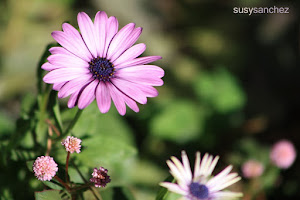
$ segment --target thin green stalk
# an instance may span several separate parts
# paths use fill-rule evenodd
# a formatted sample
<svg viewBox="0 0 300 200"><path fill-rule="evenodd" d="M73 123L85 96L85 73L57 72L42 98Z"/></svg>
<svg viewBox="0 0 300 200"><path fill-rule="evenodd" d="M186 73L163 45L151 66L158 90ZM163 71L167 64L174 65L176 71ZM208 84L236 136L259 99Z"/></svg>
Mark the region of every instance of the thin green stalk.
<svg viewBox="0 0 300 200"><path fill-rule="evenodd" d="M79 109L78 109L76 114L75 116L69 125L66 130L62 135L63 136L65 136L69 134L69 133L72 129L78 120L83 110Z"/></svg>

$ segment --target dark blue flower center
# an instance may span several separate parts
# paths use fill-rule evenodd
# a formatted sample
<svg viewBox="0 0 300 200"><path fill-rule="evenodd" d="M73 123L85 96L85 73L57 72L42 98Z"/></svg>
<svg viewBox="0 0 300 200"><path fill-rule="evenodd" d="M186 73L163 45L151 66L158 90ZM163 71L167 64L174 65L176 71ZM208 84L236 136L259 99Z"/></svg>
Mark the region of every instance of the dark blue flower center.
<svg viewBox="0 0 300 200"><path fill-rule="evenodd" d="M193 197L195 197L199 200L203 200L208 198L209 194L209 190L208 189L205 185L197 183L194 182L189 185L189 189L190 193Z"/></svg>
<svg viewBox="0 0 300 200"><path fill-rule="evenodd" d="M105 58L102 58L98 57L93 59L89 62L89 69L92 74L93 78L97 79L101 81L108 81L114 76L115 70L114 66L110 61Z"/></svg>

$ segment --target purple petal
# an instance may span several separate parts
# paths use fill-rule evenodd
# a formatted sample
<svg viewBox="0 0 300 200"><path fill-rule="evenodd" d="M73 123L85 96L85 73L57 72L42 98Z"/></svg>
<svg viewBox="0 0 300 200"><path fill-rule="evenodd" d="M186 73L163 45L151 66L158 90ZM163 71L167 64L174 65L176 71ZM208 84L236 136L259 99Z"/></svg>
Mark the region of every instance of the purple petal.
<svg viewBox="0 0 300 200"><path fill-rule="evenodd" d="M120 57L115 60L113 64L116 66L125 62L127 62L131 60L132 60L140 55L145 51L146 47L146 45L142 43L135 45L125 51Z"/></svg>
<svg viewBox="0 0 300 200"><path fill-rule="evenodd" d="M62 82L60 83L54 83L53 86L53 90L59 91L66 83L67 82Z"/></svg>
<svg viewBox="0 0 300 200"><path fill-rule="evenodd" d="M142 29L143 28L139 27L135 29L134 29L129 36L125 39L123 43L121 43L120 47L117 49L115 51L111 57L110 59L112 63L113 62L121 55L121 54L135 43L139 37L142 31Z"/></svg>
<svg viewBox="0 0 300 200"><path fill-rule="evenodd" d="M100 82L96 90L96 98L98 107L101 113L105 113L109 111L111 105L111 101L110 92L108 88L108 87L105 82L100 81Z"/></svg>
<svg viewBox="0 0 300 200"><path fill-rule="evenodd" d="M110 96L111 96L117 110L118 110L119 114L123 116L124 114L125 116L126 110L126 106L121 94L123 94L116 88L115 87L115 86L111 84L107 84L107 86L110 92Z"/></svg>
<svg viewBox="0 0 300 200"><path fill-rule="evenodd" d="M83 12L79 12L81 13L78 13L77 19L81 34L83 38L86 45L94 57L97 57L97 49L96 44L98 44L99 43L95 43L95 37L96 35L94 25L92 21L89 16L85 13Z"/></svg>
<svg viewBox="0 0 300 200"><path fill-rule="evenodd" d="M143 85L137 84L138 88L144 93L146 97L154 97L158 96L158 91L153 87L149 85Z"/></svg>
<svg viewBox="0 0 300 200"><path fill-rule="evenodd" d="M51 64L47 62L45 63L40 67L43 69L47 71L50 71L58 68L60 67Z"/></svg>
<svg viewBox="0 0 300 200"><path fill-rule="evenodd" d="M87 74L85 75L83 75L68 82L62 87L58 93L58 97L60 98L64 98L77 91L79 91L83 88L89 83L93 80L91 76L92 75Z"/></svg>
<svg viewBox="0 0 300 200"><path fill-rule="evenodd" d="M80 68L86 67L85 68L89 67L89 64L85 61L73 55L57 54L53 54L55 55L51 55L47 58L50 63L51 64L59 67L56 68L66 67L71 68L69 67Z"/></svg>
<svg viewBox="0 0 300 200"><path fill-rule="evenodd" d="M135 112L139 112L139 110L138 106L134 100L127 96L122 93L121 93L123 96L123 98L125 102L128 106L130 108Z"/></svg>
<svg viewBox="0 0 300 200"><path fill-rule="evenodd" d="M98 80L95 80L90 83L90 84L86 86L80 95L79 99L78 100L78 107L79 109L83 109L89 105L95 98L95 91L97 86L99 82Z"/></svg>
<svg viewBox="0 0 300 200"><path fill-rule="evenodd" d="M49 50L50 53L53 54L60 54L71 55L75 55L73 54L64 48L62 47L51 47Z"/></svg>
<svg viewBox="0 0 300 200"><path fill-rule="evenodd" d="M140 76L153 76L158 77L160 78L164 76L164 70L161 68L157 66L153 65L137 65L139 66L134 66L120 69L116 72L125 73L133 73L133 74L137 73L139 77Z"/></svg>
<svg viewBox="0 0 300 200"><path fill-rule="evenodd" d="M107 59L111 59L112 56L121 48L122 48L123 43L127 40L128 36L131 34L134 29L135 25L134 23L130 23L123 27L115 36L112 40L110 45L109 46L107 53Z"/></svg>
<svg viewBox="0 0 300 200"><path fill-rule="evenodd" d="M61 69L56 69L50 72L44 76L43 81L47 83L50 83L65 82L81 76L84 74L90 73L89 72L89 70L85 68L59 68Z"/></svg>
<svg viewBox="0 0 300 200"><path fill-rule="evenodd" d="M153 77L145 77L147 78L138 77L134 76L126 75L126 77L122 77L122 79L132 82L136 83L137 84L149 85L156 86L162 86L164 82L159 78Z"/></svg>
<svg viewBox="0 0 300 200"><path fill-rule="evenodd" d="M153 62L162 58L161 56L149 56L145 57L142 57L127 61L115 66L117 68L122 68L134 66L139 65L147 64Z"/></svg>
<svg viewBox="0 0 300 200"><path fill-rule="evenodd" d="M164 72L161 68L151 65L141 65L139 66L130 67L126 68L123 68L117 71L116 70L115 76L125 80L140 84L146 85L159 86L163 85L163 81L161 79L162 76L163 78Z"/></svg>
<svg viewBox="0 0 300 200"><path fill-rule="evenodd" d="M106 39L106 27L108 18L106 13L102 11L98 11L95 17L94 25L96 32L95 42L97 46L97 55L101 57L104 57L104 51Z"/></svg>
<svg viewBox="0 0 300 200"><path fill-rule="evenodd" d="M117 88L126 95L130 97L136 101L142 104L146 104L147 100L147 99L143 92L137 87L136 88L136 84L128 81L116 78L114 79L111 80L111 81L114 85Z"/></svg>
<svg viewBox="0 0 300 200"><path fill-rule="evenodd" d="M113 16L111 17L107 20L106 29L106 39L105 44L104 53L103 57L106 57L107 55L107 51L112 39L116 34L118 31L118 19L117 21L116 17Z"/></svg>
<svg viewBox="0 0 300 200"><path fill-rule="evenodd" d="M70 97L68 101L68 108L73 108L76 104L78 99L78 95L80 91L76 91L78 92L73 93Z"/></svg>
<svg viewBox="0 0 300 200"><path fill-rule="evenodd" d="M51 33L52 37L62 46L70 52L88 62L92 59L92 55L91 54L87 48L81 36L77 30L74 27L67 23L65 23L62 25L64 32L60 31L55 31Z"/></svg>

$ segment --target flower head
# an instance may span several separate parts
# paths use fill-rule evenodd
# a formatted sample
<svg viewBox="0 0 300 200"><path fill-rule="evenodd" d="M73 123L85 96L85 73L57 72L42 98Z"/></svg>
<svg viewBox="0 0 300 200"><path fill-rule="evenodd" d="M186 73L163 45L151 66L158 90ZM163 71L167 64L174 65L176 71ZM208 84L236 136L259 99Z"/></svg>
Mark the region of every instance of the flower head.
<svg viewBox="0 0 300 200"><path fill-rule="evenodd" d="M68 23L62 24L63 31L56 31L52 32L52 37L63 47L53 47L48 50L53 54L48 57L48 62L42 65L42 69L50 71L43 79L46 83L53 84L53 89L58 91L58 98L64 98L70 95L67 107L71 108L77 105L79 109L85 109L95 98L99 109L102 113L106 113L110 108L112 99L119 113L123 116L126 112L126 105L134 111L138 113L139 109L136 103L146 104L148 97L155 97L159 94L153 86L159 86L163 85L162 77L164 76L164 72L161 68L154 65L147 64L162 58L159 56L138 57L146 50L146 45L142 43L132 46L138 39L142 31L141 27L136 28L134 23L129 23L118 31L118 20L113 16L108 18L105 12L100 11L96 14L94 23L85 12L80 12L77 17L80 33Z"/></svg>
<svg viewBox="0 0 300 200"><path fill-rule="evenodd" d="M72 136L68 136L65 140L63 140L61 144L65 146L66 150L67 151L71 153L74 153L74 151L77 151L75 152L80 153L81 145L80 146L81 140L77 138Z"/></svg>
<svg viewBox="0 0 300 200"><path fill-rule="evenodd" d="M160 183L161 186L165 187L169 190L176 193L181 194L185 200L204 200L227 199L231 199L241 197L243 194L239 193L227 191L221 191L224 189L240 180L240 178L237 173L230 173L232 166L229 166L217 175L213 177L211 175L216 165L219 158L218 156L214 158L210 154L205 154L202 160L201 160L199 151L198 153L197 151L194 172L194 174L192 174L188 158L185 152L186 151L182 151L182 163L175 157L171 157L171 160L168 160L167 163L170 169L170 172L176 180L178 184L174 183L164 182Z"/></svg>
<svg viewBox="0 0 300 200"><path fill-rule="evenodd" d="M242 168L243 176L247 178L252 178L261 176L262 172L263 174L264 168L264 167L262 163L254 160L249 160L245 162L242 166Z"/></svg>
<svg viewBox="0 0 300 200"><path fill-rule="evenodd" d="M290 167L293 163L296 158L296 151L293 144L290 141L286 140L281 140L276 143L273 146L271 150L270 157L271 160L277 167L285 169Z"/></svg>
<svg viewBox="0 0 300 200"><path fill-rule="evenodd" d="M107 183L109 183L111 180L109 175L108 177L108 170L102 167L98 168L100 169L94 168L94 170L92 174L93 178L90 179L91 182L95 183L95 187L105 187Z"/></svg>
<svg viewBox="0 0 300 200"><path fill-rule="evenodd" d="M52 157L48 156L41 156L36 159L33 165L33 170L37 178L42 181L49 181L55 176L58 169L56 162L54 161Z"/></svg>

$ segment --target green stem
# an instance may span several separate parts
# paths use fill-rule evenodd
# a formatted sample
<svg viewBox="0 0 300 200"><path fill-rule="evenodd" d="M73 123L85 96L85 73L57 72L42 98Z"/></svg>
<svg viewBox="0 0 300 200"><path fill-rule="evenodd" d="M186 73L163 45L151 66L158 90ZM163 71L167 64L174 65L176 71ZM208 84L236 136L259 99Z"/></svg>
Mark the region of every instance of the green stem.
<svg viewBox="0 0 300 200"><path fill-rule="evenodd" d="M69 135L68 134L72 129L78 120L83 110L79 109L78 109L76 114L75 116L69 125L66 130L62 135L63 136Z"/></svg>
<svg viewBox="0 0 300 200"><path fill-rule="evenodd" d="M87 183L82 185L72 188L73 191L81 190L82 189L93 186L94 183L90 182Z"/></svg>

